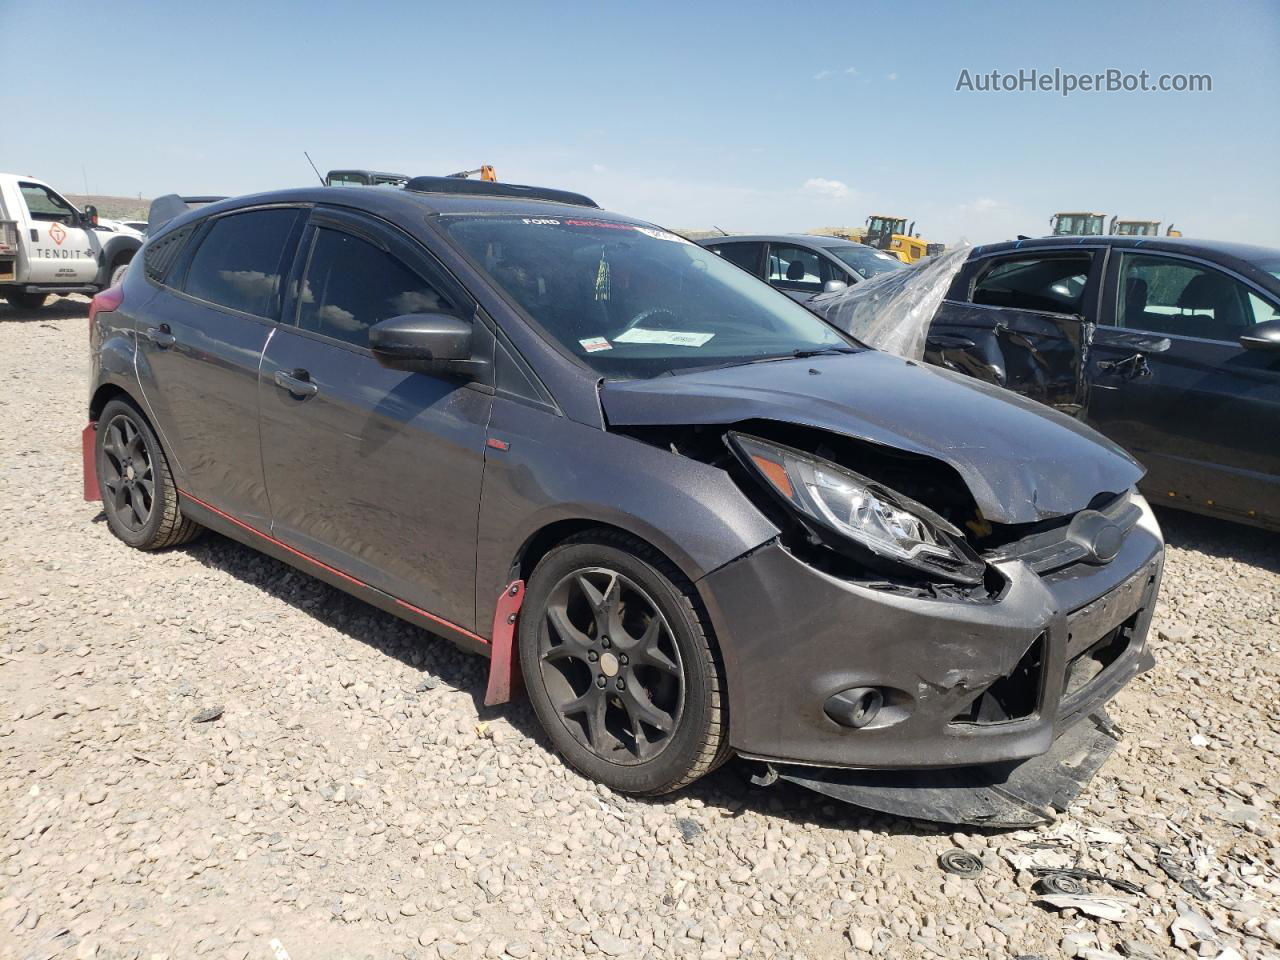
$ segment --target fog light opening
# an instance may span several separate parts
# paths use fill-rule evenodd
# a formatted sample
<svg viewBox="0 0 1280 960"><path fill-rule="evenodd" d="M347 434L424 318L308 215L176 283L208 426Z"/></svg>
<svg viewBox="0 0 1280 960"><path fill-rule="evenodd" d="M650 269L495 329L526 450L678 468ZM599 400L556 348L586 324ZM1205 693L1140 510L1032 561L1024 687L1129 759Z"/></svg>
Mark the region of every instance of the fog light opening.
<svg viewBox="0 0 1280 960"><path fill-rule="evenodd" d="M840 692L829 698L824 706L824 711L828 717L840 725L855 729L863 728L874 721L884 704L884 693L877 687L858 687Z"/></svg>

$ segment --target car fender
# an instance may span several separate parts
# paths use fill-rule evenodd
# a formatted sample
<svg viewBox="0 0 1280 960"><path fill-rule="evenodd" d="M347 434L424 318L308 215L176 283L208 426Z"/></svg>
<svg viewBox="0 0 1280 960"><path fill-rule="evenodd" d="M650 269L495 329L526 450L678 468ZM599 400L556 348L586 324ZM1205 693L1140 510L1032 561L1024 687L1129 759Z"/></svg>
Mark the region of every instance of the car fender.
<svg viewBox="0 0 1280 960"><path fill-rule="evenodd" d="M477 623L490 623L500 598L513 582L530 574L536 555L575 532L593 526L614 527L643 540L672 561L692 583L777 536L778 530L722 470L655 445L581 424L561 416L499 399L493 407L478 524L477 585Z"/></svg>

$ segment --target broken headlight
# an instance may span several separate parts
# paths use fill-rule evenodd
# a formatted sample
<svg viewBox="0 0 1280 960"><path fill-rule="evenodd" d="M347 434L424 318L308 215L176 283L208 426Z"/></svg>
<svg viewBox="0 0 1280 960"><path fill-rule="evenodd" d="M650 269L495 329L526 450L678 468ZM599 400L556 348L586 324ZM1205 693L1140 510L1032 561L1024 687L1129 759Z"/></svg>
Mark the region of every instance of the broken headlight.
<svg viewBox="0 0 1280 960"><path fill-rule="evenodd" d="M965 541L960 531L928 508L865 477L813 454L739 433L729 433L729 444L741 461L763 480L768 488L798 513L803 524L830 547L866 559L866 554L936 579L968 584L981 583L986 565Z"/></svg>

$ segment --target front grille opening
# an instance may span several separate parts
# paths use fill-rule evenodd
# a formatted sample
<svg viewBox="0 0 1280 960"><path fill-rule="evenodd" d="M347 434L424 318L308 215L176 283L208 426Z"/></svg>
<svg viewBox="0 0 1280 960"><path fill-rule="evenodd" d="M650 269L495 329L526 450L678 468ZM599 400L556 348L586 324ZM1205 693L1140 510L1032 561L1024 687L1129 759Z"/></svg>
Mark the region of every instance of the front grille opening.
<svg viewBox="0 0 1280 960"><path fill-rule="evenodd" d="M1046 637L1042 633L1029 647L1010 673L998 679L975 698L965 710L952 719L951 724L996 724L1028 718L1037 711L1041 695L1045 661Z"/></svg>
<svg viewBox="0 0 1280 960"><path fill-rule="evenodd" d="M1063 696L1069 697L1086 687L1124 654L1131 643L1140 612L1138 611L1091 646L1076 656L1067 664Z"/></svg>

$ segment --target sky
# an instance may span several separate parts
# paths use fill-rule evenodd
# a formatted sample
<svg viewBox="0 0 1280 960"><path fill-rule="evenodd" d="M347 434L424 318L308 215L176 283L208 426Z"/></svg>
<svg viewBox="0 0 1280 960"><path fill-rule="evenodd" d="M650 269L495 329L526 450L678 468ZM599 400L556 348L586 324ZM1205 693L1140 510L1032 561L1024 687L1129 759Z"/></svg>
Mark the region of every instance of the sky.
<svg viewBox="0 0 1280 960"><path fill-rule="evenodd" d="M1088 210L1174 223L1185 235L1280 245L1280 0L1237 2L894 2L835 0L820 4L650 0L644 3L282 2L197 4L0 1L0 61L10 82L0 125L0 170L37 176L63 192L119 195L238 194L315 182L302 150L324 171L347 166L436 175L492 163L500 179L587 192L603 207L677 228L764 232L861 225L871 212L906 216L928 240L984 242L1045 233L1055 210ZM955 89L963 74L1055 70L1078 73L1209 74L1211 92L985 92Z"/></svg>

